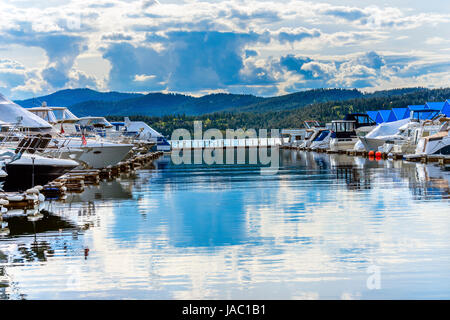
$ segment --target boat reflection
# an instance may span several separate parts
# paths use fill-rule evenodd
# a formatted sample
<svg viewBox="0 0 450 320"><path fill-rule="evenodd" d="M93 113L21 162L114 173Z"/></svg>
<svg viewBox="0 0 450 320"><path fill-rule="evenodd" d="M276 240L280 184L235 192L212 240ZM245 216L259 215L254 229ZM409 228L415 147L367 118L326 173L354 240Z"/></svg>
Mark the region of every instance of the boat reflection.
<svg viewBox="0 0 450 320"><path fill-rule="evenodd" d="M281 155L282 166L297 166L309 168L314 173L322 173L328 171L332 172L335 176L336 180L345 182L348 190L358 191L371 189L372 179L380 172L383 179L389 179L394 182L407 182L415 199L449 199L450 190L449 186L450 176L450 170L448 166L441 166L437 164L426 164L402 161L382 160L350 156L343 154L329 154L299 151L284 151Z"/></svg>

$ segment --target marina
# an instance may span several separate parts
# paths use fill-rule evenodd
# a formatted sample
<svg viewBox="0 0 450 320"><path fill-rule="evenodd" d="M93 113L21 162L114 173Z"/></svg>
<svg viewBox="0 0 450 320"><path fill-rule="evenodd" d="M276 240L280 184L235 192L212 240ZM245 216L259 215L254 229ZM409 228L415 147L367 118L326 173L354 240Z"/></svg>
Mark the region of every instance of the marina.
<svg viewBox="0 0 450 320"><path fill-rule="evenodd" d="M67 193L64 199L45 201L39 212L42 216L35 222L20 214L4 215L3 221L8 223L11 232L0 239L1 278L0 295L2 299L172 299L270 299L275 292L280 299L385 299L448 298L450 275L448 267L450 257L448 208L450 199L450 172L447 166L412 162L293 150L280 150L280 169L276 175L260 175L259 164L227 165L174 165L169 155L164 155L143 166L138 170L121 173L114 179L101 179L99 184L86 184L82 193ZM367 287L368 270L375 266L380 269L380 289Z"/></svg>
<svg viewBox="0 0 450 320"><path fill-rule="evenodd" d="M193 139L169 140L143 121L111 121L99 116L78 117L65 107L40 106L26 109L1 96L2 115L0 146L2 190L0 194L0 299L111 299L121 297L137 299L214 299L239 298L266 299L275 291L280 299L312 299L449 298L450 290L441 284L450 279L446 266L450 255L447 214L450 197L449 172L449 126L448 101L438 105L408 106L405 110L353 113L324 124L314 120L304 121L304 128L272 130L269 137L253 137L243 130L232 139ZM366 281L366 274L375 268L382 271L382 284L374 290ZM407 270L412 266L422 271L420 276ZM438 264L428 265L428 259L438 260ZM399 282L398 273L405 278Z"/></svg>

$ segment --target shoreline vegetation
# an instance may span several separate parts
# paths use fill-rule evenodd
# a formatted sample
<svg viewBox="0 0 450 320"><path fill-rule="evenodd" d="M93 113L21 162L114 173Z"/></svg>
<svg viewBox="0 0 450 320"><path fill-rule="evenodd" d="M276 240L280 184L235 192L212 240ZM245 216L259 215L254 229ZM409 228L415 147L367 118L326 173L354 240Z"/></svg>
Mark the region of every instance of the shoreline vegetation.
<svg viewBox="0 0 450 320"><path fill-rule="evenodd" d="M343 100L311 103L306 105L285 110L282 104L287 102L279 96L277 101L273 102L268 111L258 112L258 105L267 104L267 100L252 106L250 111L237 111L239 110L216 112L199 115L192 115L180 114L159 116L137 115L130 115L129 118L133 121L144 121L165 136L170 136L173 130L181 128L187 129L193 135L193 121L202 121L204 131L212 128L221 130L223 132L228 129L269 129L300 128L304 120L317 120L323 123L338 119L342 119L346 114L354 112L365 112L373 110L400 108L410 105L418 105L433 101L444 101L450 97L450 88L433 89L416 88L381 91L358 98ZM111 121L122 121L124 116L118 115L111 115L106 118Z"/></svg>

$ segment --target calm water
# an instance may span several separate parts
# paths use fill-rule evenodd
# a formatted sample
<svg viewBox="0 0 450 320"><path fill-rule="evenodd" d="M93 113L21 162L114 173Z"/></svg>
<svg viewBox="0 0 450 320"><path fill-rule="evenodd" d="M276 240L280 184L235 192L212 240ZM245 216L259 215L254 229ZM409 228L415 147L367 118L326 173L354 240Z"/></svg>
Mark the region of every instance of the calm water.
<svg viewBox="0 0 450 320"><path fill-rule="evenodd" d="M344 156L287 151L281 153L281 168L276 176L261 175L258 167L253 165L203 165L175 166L167 159L159 159L156 166L86 190L83 194L71 195L63 202L45 203L43 219L34 223L21 216L7 218L11 232L10 236L0 238L0 298L7 299L305 299L380 299L450 298L450 170L438 166L386 161L374 161Z"/></svg>

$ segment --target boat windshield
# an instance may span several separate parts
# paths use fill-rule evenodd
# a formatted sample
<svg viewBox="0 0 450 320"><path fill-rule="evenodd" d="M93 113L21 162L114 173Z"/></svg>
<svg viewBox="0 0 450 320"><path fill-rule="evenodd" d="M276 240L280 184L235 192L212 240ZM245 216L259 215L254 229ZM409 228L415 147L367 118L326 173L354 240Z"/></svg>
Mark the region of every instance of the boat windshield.
<svg viewBox="0 0 450 320"><path fill-rule="evenodd" d="M28 110L38 116L42 119L50 123L54 123L57 122L56 118L51 109L45 108L30 108Z"/></svg>
<svg viewBox="0 0 450 320"><path fill-rule="evenodd" d="M78 120L79 118L77 117L71 112L66 108L51 108L55 117L57 121L72 120Z"/></svg>
<svg viewBox="0 0 450 320"><path fill-rule="evenodd" d="M89 126L99 127L103 127L112 128L113 127L105 118L101 117L97 117L93 118L81 118L79 121L80 125L84 127Z"/></svg>
<svg viewBox="0 0 450 320"><path fill-rule="evenodd" d="M321 132L316 139L313 140L315 141L322 141L329 135L330 131L329 130L325 130Z"/></svg>
<svg viewBox="0 0 450 320"><path fill-rule="evenodd" d="M333 122L332 125L332 130L336 132L350 132L354 131L355 126L355 122L353 121L339 121L337 122Z"/></svg>

